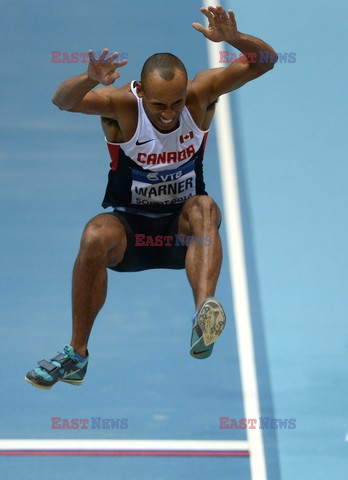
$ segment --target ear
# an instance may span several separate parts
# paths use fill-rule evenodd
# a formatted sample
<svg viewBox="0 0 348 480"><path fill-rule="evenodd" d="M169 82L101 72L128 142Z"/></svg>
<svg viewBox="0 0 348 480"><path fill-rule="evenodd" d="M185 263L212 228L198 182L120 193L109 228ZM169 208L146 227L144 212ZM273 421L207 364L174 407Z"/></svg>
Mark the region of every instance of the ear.
<svg viewBox="0 0 348 480"><path fill-rule="evenodd" d="M136 84L136 90L137 94L141 99L144 96L143 87L141 82L139 81L137 81Z"/></svg>

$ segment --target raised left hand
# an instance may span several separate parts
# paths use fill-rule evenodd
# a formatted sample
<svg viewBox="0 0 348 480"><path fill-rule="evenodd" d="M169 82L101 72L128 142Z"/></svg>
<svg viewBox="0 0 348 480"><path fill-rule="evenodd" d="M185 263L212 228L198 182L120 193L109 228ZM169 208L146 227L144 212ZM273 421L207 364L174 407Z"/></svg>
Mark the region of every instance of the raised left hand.
<svg viewBox="0 0 348 480"><path fill-rule="evenodd" d="M238 32L234 14L231 9L227 12L220 6L212 7L214 6L210 6L207 8L202 7L200 10L207 18L209 22L208 28L206 28L197 22L194 22L192 25L196 30L202 33L205 37L214 42L218 42L225 41L230 43L237 39Z"/></svg>

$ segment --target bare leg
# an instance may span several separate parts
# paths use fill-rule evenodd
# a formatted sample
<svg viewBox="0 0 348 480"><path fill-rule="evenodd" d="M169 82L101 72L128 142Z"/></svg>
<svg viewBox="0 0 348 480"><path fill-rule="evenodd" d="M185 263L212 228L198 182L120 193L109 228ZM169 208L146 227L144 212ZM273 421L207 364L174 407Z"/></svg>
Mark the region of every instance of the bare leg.
<svg viewBox="0 0 348 480"><path fill-rule="evenodd" d="M80 248L73 270L72 293L72 304L73 326L72 338L70 344L79 355L85 356L89 337L95 318L105 302L107 289L107 266L116 266L123 258L127 243L124 227L116 217L106 214L102 214L93 218L86 226L82 236Z"/></svg>
<svg viewBox="0 0 348 480"><path fill-rule="evenodd" d="M210 243L210 245L200 245L194 244L189 246L186 256L186 271L192 289L197 310L207 297L214 295L221 267L222 259L222 248L218 228L221 218L220 210L211 197L202 195L189 198L184 205L179 222L179 234L191 235L205 238L206 243Z"/></svg>

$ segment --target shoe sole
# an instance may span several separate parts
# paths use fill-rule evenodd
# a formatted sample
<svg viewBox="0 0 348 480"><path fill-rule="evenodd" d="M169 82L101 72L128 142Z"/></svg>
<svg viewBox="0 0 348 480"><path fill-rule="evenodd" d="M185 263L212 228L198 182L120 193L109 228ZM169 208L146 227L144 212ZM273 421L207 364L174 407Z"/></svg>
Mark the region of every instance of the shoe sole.
<svg viewBox="0 0 348 480"><path fill-rule="evenodd" d="M82 385L83 381L84 380L75 380L63 379L58 380L65 383L68 383L72 385L78 386Z"/></svg>
<svg viewBox="0 0 348 480"><path fill-rule="evenodd" d="M24 379L33 386L40 389L48 390L52 388L57 382L56 382L52 385L46 386L39 384L31 380L27 377L25 375ZM83 382L83 380L73 380L64 379L60 380L57 380L77 386L81 386Z"/></svg>
<svg viewBox="0 0 348 480"><path fill-rule="evenodd" d="M37 388L42 389L48 390L52 388L53 385L47 386L41 385L37 383L34 382L27 377L25 375L24 379L33 386Z"/></svg>
<svg viewBox="0 0 348 480"><path fill-rule="evenodd" d="M205 345L208 346L214 343L221 334L225 326L226 322L226 316L224 311L222 307L218 301L215 298L211 297L205 301L201 307L198 315L197 324L201 330L203 339Z"/></svg>

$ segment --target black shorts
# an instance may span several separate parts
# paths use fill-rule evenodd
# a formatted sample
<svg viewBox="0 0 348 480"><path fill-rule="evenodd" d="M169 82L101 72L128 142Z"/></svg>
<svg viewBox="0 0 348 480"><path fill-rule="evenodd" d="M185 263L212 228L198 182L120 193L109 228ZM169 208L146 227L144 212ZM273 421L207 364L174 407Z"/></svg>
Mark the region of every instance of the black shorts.
<svg viewBox="0 0 348 480"><path fill-rule="evenodd" d="M187 248L176 241L175 235L178 234L178 224L180 215L180 211L164 216L159 216L152 218L143 215L126 212L115 211L110 213L118 218L124 226L127 237L127 246L123 260L116 267L108 267L112 270L120 272L136 272L151 269L181 269L185 268L185 260ZM160 246L151 246L152 243L163 244ZM145 243L149 244L146 246L141 246ZM167 239L163 239L166 235Z"/></svg>

